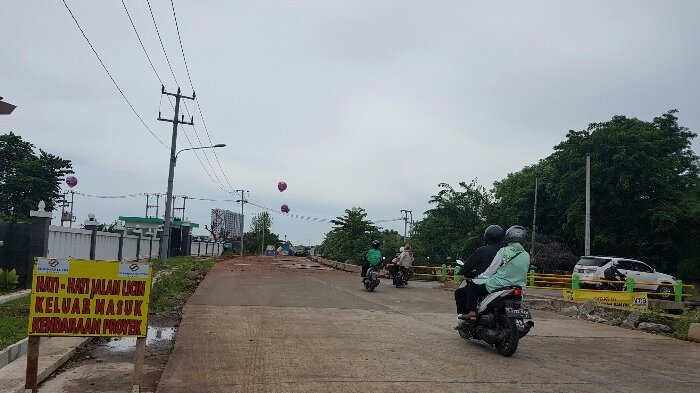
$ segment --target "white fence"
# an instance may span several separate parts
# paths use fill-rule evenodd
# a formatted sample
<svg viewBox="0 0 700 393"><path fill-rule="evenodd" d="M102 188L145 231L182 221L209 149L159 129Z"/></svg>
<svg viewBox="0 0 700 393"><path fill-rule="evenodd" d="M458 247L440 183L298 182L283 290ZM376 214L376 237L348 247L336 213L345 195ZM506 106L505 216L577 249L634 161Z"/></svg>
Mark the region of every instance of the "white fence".
<svg viewBox="0 0 700 393"><path fill-rule="evenodd" d="M194 256L217 256L222 254L224 247L223 243L217 242L205 242L193 241L191 244L190 254Z"/></svg>
<svg viewBox="0 0 700 393"><path fill-rule="evenodd" d="M54 258L90 259L91 231L82 229L53 226L49 226L48 256ZM96 260L118 260L120 234L116 233L97 232L95 256ZM140 259L147 259L149 255L153 258L158 258L160 242L157 238L141 237ZM134 235L124 235L122 255L124 261L136 260L138 237Z"/></svg>

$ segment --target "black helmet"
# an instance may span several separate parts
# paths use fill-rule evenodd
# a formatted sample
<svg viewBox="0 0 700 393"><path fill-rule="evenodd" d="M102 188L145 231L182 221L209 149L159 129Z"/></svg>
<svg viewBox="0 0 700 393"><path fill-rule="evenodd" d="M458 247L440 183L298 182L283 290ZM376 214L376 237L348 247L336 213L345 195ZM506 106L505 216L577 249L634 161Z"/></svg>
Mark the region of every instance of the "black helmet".
<svg viewBox="0 0 700 393"><path fill-rule="evenodd" d="M503 228L498 225L491 225L487 227L484 233L484 240L486 244L495 244L499 243L503 240L504 236L504 232Z"/></svg>
<svg viewBox="0 0 700 393"><path fill-rule="evenodd" d="M371 245L373 249L378 249L380 246L380 241L378 240L373 240Z"/></svg>
<svg viewBox="0 0 700 393"><path fill-rule="evenodd" d="M511 243L516 242L522 244L526 242L527 238L527 230L522 226L516 225L511 227L505 232L505 236L504 241L507 243Z"/></svg>

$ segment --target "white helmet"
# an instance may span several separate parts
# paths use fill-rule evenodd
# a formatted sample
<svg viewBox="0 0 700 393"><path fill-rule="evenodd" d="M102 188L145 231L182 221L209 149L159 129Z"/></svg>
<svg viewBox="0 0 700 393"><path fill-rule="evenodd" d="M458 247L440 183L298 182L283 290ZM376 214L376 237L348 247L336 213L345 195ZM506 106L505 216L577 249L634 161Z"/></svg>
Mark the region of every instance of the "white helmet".
<svg viewBox="0 0 700 393"><path fill-rule="evenodd" d="M402 252L405 250L405 247L401 246L403 247L400 247L399 251Z"/></svg>

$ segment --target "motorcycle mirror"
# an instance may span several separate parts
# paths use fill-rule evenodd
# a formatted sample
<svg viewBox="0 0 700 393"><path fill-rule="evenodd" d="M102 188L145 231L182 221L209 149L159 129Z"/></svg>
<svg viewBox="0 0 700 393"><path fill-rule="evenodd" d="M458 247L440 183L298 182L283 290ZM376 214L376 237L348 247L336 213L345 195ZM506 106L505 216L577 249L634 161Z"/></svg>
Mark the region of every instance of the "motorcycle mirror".
<svg viewBox="0 0 700 393"><path fill-rule="evenodd" d="M464 262L462 260L458 259L457 258L456 262L458 265L463 266L464 266Z"/></svg>

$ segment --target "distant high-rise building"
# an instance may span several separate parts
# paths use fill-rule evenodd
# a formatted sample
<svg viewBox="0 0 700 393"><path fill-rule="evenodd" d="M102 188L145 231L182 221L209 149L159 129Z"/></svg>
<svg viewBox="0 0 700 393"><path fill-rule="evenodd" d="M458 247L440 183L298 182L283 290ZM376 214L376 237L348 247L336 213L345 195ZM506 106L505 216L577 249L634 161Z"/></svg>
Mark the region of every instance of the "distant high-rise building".
<svg viewBox="0 0 700 393"><path fill-rule="evenodd" d="M211 225L212 231L217 238L221 237L224 233L226 238L232 238L241 237L243 230L242 225L243 221L240 213L233 212L229 210L219 209L211 209Z"/></svg>

